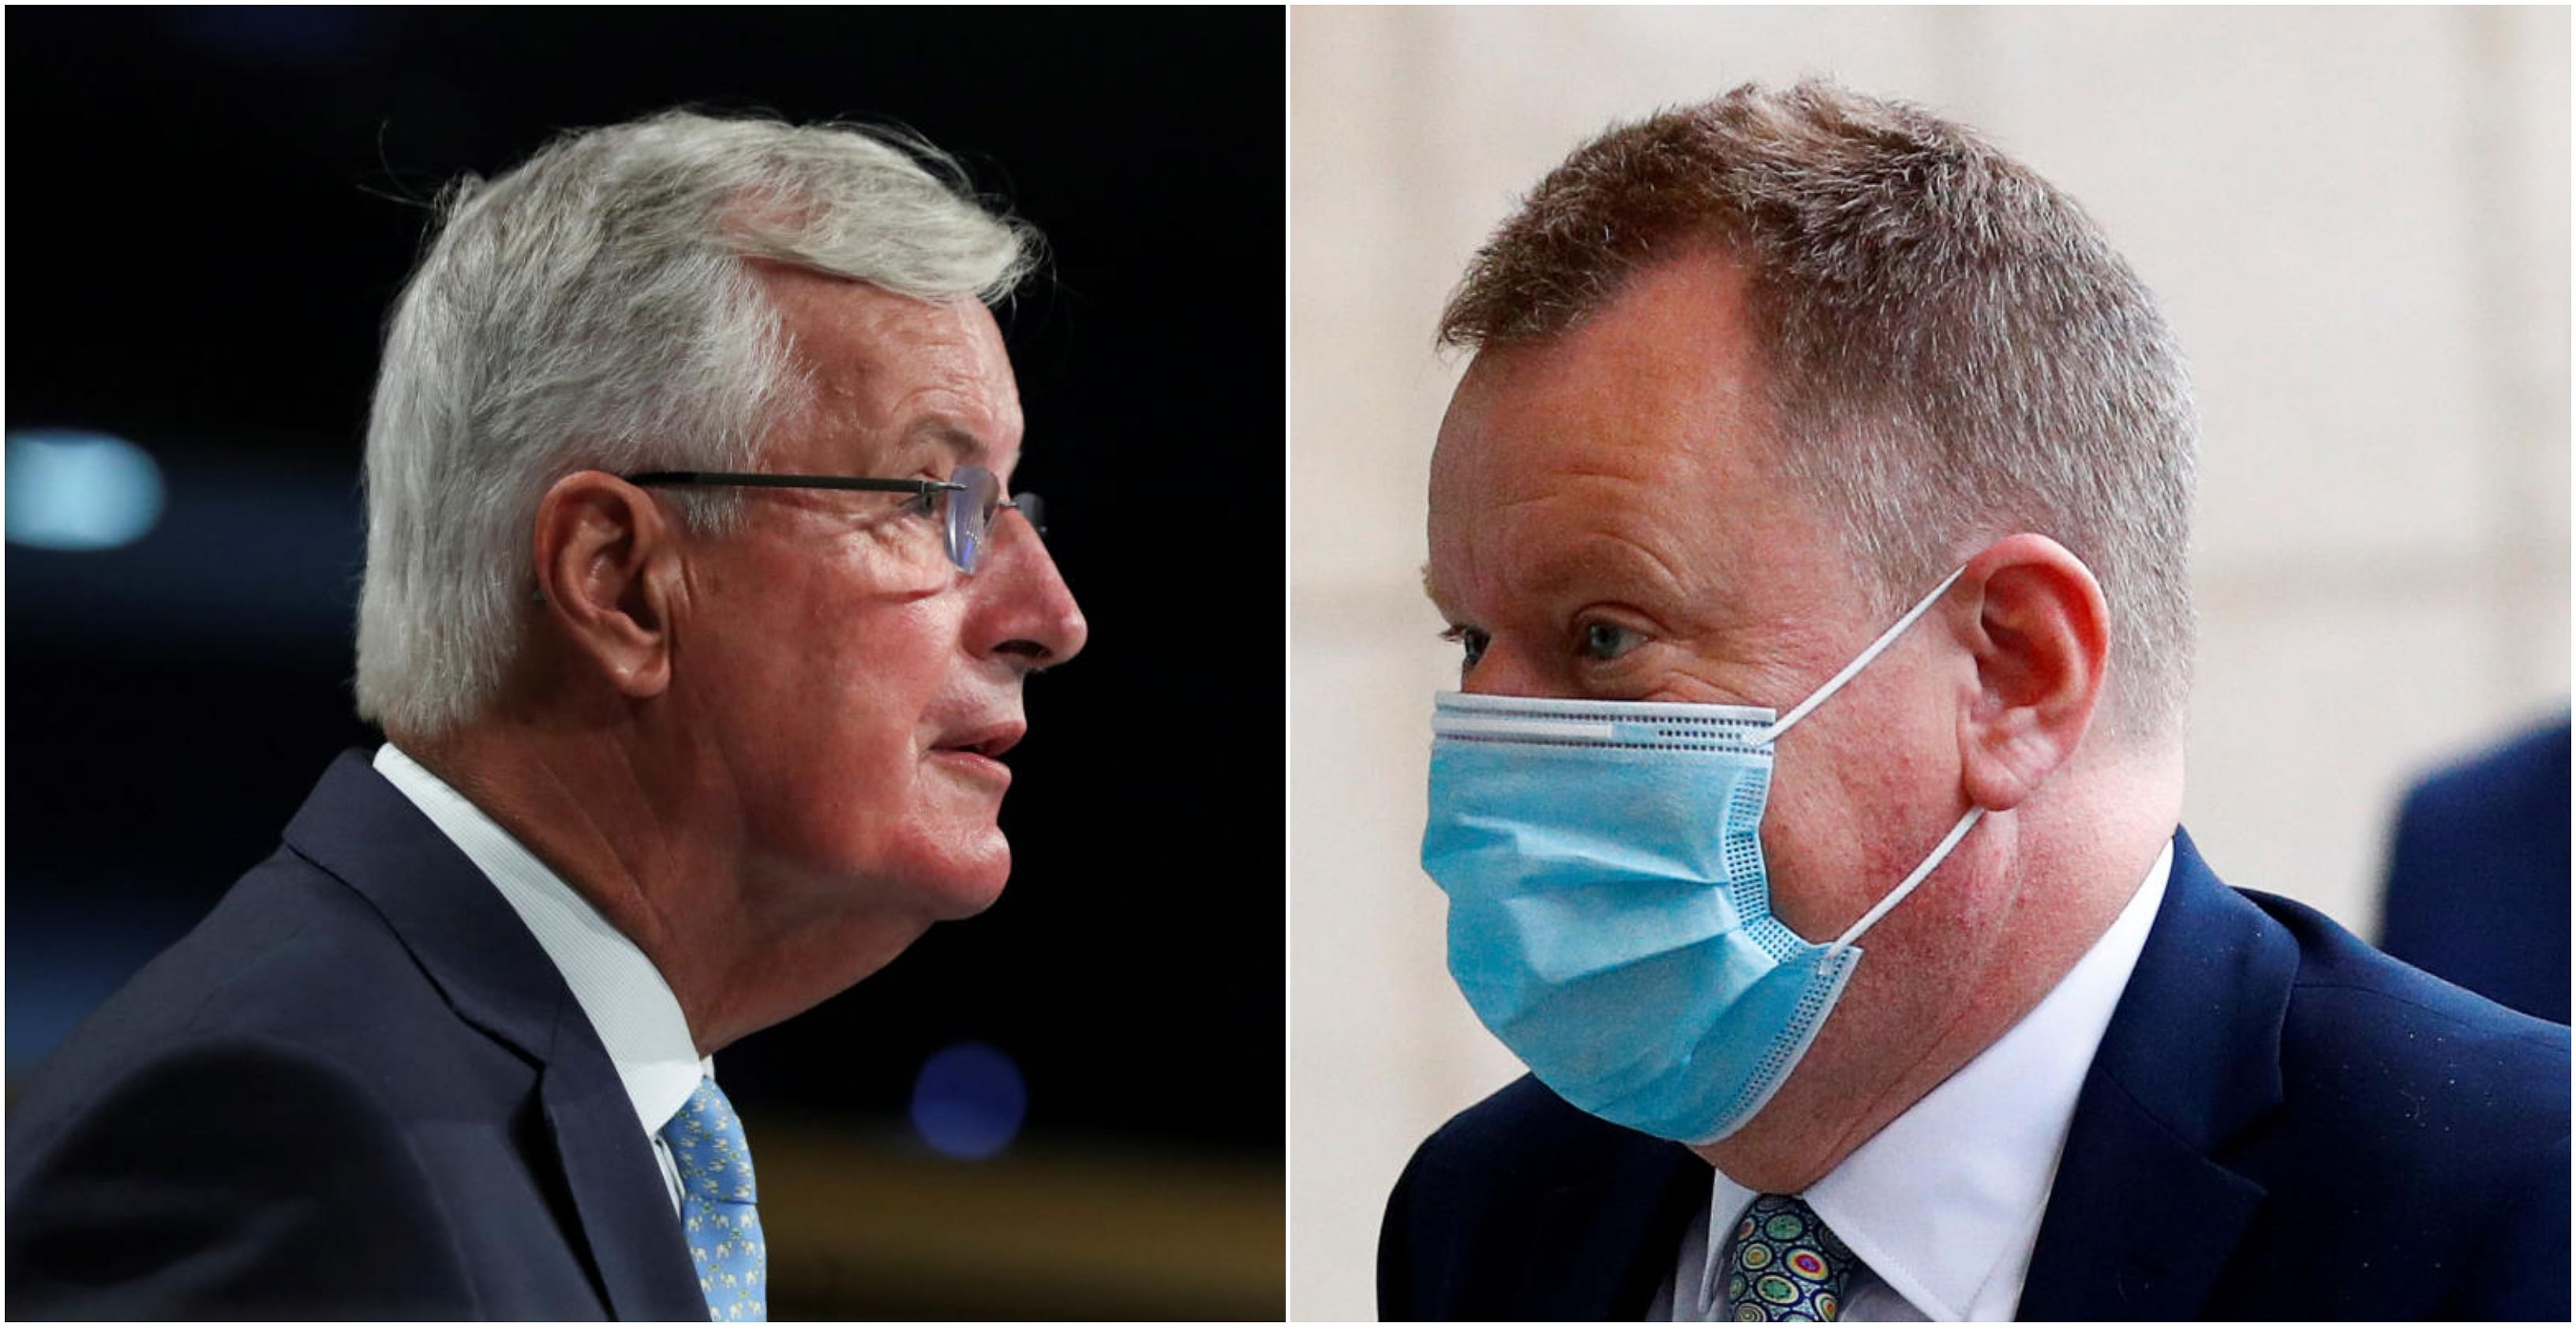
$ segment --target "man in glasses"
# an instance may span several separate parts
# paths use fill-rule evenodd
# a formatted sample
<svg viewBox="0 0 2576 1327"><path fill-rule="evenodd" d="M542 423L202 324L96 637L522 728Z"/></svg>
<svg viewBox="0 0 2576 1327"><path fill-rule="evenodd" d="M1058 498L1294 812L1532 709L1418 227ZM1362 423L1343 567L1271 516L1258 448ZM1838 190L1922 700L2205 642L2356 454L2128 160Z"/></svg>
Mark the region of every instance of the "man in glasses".
<svg viewBox="0 0 2576 1327"><path fill-rule="evenodd" d="M997 821L1028 675L1080 651L1086 624L1039 536L1034 499L1008 490L1024 430L1012 372L989 311L1032 267L1034 236L975 202L935 150L872 132L671 114L562 139L506 177L461 187L390 325L368 437L369 548L358 641L358 704L390 740L333 765L264 862L193 932L88 1021L23 1088L9 1118L9 1310L21 1316L763 1317L768 1285L749 1140L713 1078L713 1053L874 973L931 925L991 905L1011 865Z"/></svg>

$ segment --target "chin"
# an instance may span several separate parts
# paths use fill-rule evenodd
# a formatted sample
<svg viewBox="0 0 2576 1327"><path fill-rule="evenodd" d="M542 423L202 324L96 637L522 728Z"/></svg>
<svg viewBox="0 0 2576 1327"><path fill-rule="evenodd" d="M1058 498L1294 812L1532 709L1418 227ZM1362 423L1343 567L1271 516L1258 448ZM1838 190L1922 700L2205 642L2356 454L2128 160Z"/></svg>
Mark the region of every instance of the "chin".
<svg viewBox="0 0 2576 1327"><path fill-rule="evenodd" d="M997 829L987 828L988 842L975 844L971 851L948 850L937 854L912 875L915 891L933 921L959 921L979 914L997 902L1008 880L1011 866L1010 848Z"/></svg>

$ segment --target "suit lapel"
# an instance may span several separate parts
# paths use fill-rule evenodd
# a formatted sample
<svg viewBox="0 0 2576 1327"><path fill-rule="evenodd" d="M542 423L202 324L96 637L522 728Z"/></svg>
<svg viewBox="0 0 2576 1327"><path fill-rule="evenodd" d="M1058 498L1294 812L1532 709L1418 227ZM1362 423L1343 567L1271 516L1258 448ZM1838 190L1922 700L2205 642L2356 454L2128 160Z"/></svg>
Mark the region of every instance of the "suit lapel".
<svg viewBox="0 0 2576 1327"><path fill-rule="evenodd" d="M370 900L462 1019L536 1063L542 1106L603 1294L619 1318L697 1320L705 1311L686 1244L632 1102L605 1051L554 964L509 905L456 845L374 770L365 755L352 751L339 757L285 830L286 843Z"/></svg>
<svg viewBox="0 0 2576 1327"><path fill-rule="evenodd" d="M695 1320L706 1308L690 1252L650 1146L641 1135L635 1107L577 1007L567 999L562 1051L546 1063L539 1086L544 1112L593 1256L615 1315L624 1320Z"/></svg>
<svg viewBox="0 0 2576 1327"><path fill-rule="evenodd" d="M2210 873L2185 834L2177 833L2167 896L2083 1085L2016 1315L2023 1319L2176 1319L2196 1317L2264 1197L2263 1187L2226 1167L2226 1144L2281 1101L2278 1037L2298 959L2293 940Z"/></svg>

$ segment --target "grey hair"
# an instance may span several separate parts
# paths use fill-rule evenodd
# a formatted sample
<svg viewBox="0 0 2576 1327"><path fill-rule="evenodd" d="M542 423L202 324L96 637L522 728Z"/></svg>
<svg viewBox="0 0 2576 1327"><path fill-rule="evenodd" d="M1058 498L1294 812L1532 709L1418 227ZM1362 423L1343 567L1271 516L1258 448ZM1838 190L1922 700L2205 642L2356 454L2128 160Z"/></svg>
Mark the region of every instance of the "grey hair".
<svg viewBox="0 0 2576 1327"><path fill-rule="evenodd" d="M1612 302L1630 275L1699 243L1715 242L1748 270L1748 321L1764 360L1784 476L1829 514L1885 613L1896 614L1989 538L2026 529L2054 537L2094 570L2111 610L2110 723L2115 734L2143 738L2177 727L2187 702L2194 629L2187 561L2199 423L2180 352L2150 293L2076 203L1970 130L1913 107L1810 79L1780 92L1749 83L1717 99L1611 129L1546 176L1475 257L1442 316L1441 342L1458 347L1544 342Z"/></svg>
<svg viewBox="0 0 2576 1327"><path fill-rule="evenodd" d="M385 343L366 444L367 556L357 630L357 711L392 732L433 737L478 716L496 696L516 652L533 581L532 523L541 497L558 478L580 470L753 469L765 429L809 392L779 315L744 260L753 257L833 274L927 301L1002 300L1040 261L1036 231L977 202L955 160L908 133L843 125L807 126L670 111L631 123L561 136L516 169L487 183L468 176L449 189L440 228L394 309ZM712 489L675 495L691 527L722 532L741 520L739 495Z"/></svg>

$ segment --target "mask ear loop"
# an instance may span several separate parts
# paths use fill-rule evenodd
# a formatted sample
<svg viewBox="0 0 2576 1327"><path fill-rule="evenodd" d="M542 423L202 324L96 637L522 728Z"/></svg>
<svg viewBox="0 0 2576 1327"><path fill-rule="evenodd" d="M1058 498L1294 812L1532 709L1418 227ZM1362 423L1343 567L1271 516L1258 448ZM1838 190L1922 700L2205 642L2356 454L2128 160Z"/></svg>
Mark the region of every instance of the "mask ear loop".
<svg viewBox="0 0 2576 1327"><path fill-rule="evenodd" d="M1967 570L1964 564L1926 595L1828 681L1773 724L1750 739L1752 744L1767 746L1839 690L1929 611ZM1828 946L1837 952L1850 946L1854 940L1912 892L1940 865L1983 815L1984 807L1971 807L1953 827L1942 841L1906 878Z"/></svg>
<svg viewBox="0 0 2576 1327"><path fill-rule="evenodd" d="M1964 564L1908 611L1833 677L1773 724L1748 740L1753 745L1768 745L1835 693L1892 644L1915 622L1929 610L1965 572Z"/></svg>
<svg viewBox="0 0 2576 1327"><path fill-rule="evenodd" d="M1832 942L1830 948L1838 951L1851 945L1854 940L1906 897L1938 867L1984 814L1984 807L1971 807L1927 858L1897 886Z"/></svg>

